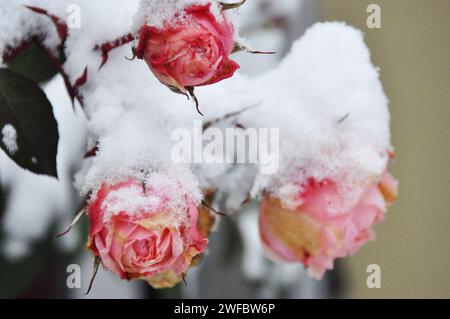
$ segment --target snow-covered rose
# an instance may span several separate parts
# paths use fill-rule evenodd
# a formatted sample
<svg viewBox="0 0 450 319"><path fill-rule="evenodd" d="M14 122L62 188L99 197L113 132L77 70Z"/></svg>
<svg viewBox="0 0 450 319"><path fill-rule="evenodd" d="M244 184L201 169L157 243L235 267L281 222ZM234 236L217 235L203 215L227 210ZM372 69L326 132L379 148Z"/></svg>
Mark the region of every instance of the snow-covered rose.
<svg viewBox="0 0 450 319"><path fill-rule="evenodd" d="M167 21L161 29L146 25L141 28L139 35L139 43L135 51L136 56L144 59L159 81L173 89L186 93L187 88L212 84L232 76L239 67L237 63L228 58L234 48L234 27L222 13L219 17L211 12L211 4L204 5L193 5L185 9L182 16L174 17L174 21Z"/></svg>
<svg viewBox="0 0 450 319"><path fill-rule="evenodd" d="M362 245L375 237L372 227L383 220L387 205L395 200L397 195L397 181L386 171L376 184L368 183L358 200L350 209L343 211L336 211L331 208L339 196L336 184L330 181L318 182L311 178L298 198L300 204L294 209L287 209L280 199L266 195L261 204L260 211L260 234L263 244L269 256L276 260L291 262L301 262L308 268L310 276L321 279L326 270L332 269L334 259L356 253Z"/></svg>
<svg viewBox="0 0 450 319"><path fill-rule="evenodd" d="M105 268L113 271L123 279L143 279L156 288L163 288L172 287L180 281L193 262L193 258L203 252L207 246L208 240L201 232L198 226L200 212L193 202L186 197L184 205L177 210L169 207L167 197L162 191L145 187L142 183L134 180L112 185L103 184L97 193L90 201L88 207L88 214L90 222L90 232L87 247L93 251L94 255L99 256Z"/></svg>

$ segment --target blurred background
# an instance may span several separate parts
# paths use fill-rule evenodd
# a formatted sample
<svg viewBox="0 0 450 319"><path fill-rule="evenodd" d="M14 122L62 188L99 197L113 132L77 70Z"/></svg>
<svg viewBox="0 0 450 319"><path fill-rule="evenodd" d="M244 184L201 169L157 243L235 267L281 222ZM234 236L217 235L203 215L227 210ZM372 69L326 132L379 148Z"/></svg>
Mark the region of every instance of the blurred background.
<svg viewBox="0 0 450 319"><path fill-rule="evenodd" d="M258 238L256 204L236 216L221 219L217 226L221 230L212 235L208 258L188 275L187 285L156 292L140 282L122 282L109 272L100 271L89 296L84 296L92 271L92 256L82 248L87 236L86 222L62 239L55 239L55 234L67 226L80 200L73 186L73 174L79 169L85 148L85 133L84 120L80 111L73 113L62 81L33 47L14 60L10 67L40 82L55 107L54 112L60 127L60 143L58 155L59 182L46 177L39 177L19 169L0 151L0 297L5 298L180 298L347 298L450 298L450 104L450 0L371 0L249 0L240 10L240 31L257 49L278 51L278 55L271 58L246 55L238 56L244 73L255 75L272 68L309 26L318 21L340 20L363 30L375 65L380 66L382 84L390 101L393 140L397 156L391 167L392 174L400 180L400 198L390 209L385 223L377 227L378 240L368 244L355 256L337 261L335 269L319 282L308 278L300 265L275 265L267 260L262 253ZM366 267L371 264L381 265L382 284L380 289L368 289ZM80 264L82 289L68 289L66 283L69 264ZM374 2L381 8L381 28L370 29L367 25L367 7Z"/></svg>

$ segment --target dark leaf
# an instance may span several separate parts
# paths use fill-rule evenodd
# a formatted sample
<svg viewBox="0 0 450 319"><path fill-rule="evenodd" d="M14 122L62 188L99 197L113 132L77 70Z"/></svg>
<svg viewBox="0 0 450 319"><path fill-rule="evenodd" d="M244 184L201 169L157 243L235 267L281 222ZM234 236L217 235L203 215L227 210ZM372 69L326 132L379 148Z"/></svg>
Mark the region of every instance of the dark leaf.
<svg viewBox="0 0 450 319"><path fill-rule="evenodd" d="M40 87L31 80L18 73L8 69L0 69L0 146L12 160L14 160L19 166L38 174L43 174L57 177L56 160L58 141L59 137L57 123L53 114L52 107L45 94ZM14 141L18 148L10 146L15 146Z"/></svg>
<svg viewBox="0 0 450 319"><path fill-rule="evenodd" d="M44 51L34 42L31 42L27 48L8 63L9 68L22 74L38 83L46 82L59 72L51 62Z"/></svg>

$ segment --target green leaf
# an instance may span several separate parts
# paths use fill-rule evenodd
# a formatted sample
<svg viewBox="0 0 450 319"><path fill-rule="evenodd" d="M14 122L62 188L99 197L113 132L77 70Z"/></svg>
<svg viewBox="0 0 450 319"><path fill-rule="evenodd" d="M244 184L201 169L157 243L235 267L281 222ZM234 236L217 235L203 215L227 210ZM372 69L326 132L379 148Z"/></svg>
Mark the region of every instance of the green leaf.
<svg viewBox="0 0 450 319"><path fill-rule="evenodd" d="M13 161L23 168L35 173L57 177L56 158L58 141L59 137L57 123L54 117L51 104L42 90L36 83L20 74L8 69L0 69L0 146Z"/></svg>
<svg viewBox="0 0 450 319"><path fill-rule="evenodd" d="M33 80L37 83L45 82L49 80L59 72L52 63L46 54L35 42L31 42L27 48L13 59L13 60L9 62L8 67L13 70Z"/></svg>

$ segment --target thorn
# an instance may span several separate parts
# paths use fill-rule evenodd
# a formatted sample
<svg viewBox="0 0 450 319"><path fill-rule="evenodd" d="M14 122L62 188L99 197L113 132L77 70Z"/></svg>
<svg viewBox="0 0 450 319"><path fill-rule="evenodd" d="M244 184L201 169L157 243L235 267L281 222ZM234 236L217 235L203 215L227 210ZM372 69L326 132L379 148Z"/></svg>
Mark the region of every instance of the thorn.
<svg viewBox="0 0 450 319"><path fill-rule="evenodd" d="M64 236L69 233L80 219L83 214L85 213L85 209L83 207L81 210L77 211L77 213L74 219L68 228L63 232L56 235L56 238L59 238Z"/></svg>
<svg viewBox="0 0 450 319"><path fill-rule="evenodd" d="M340 119L339 118L338 124L341 124L349 117L350 113L348 113L345 115Z"/></svg>
<svg viewBox="0 0 450 319"><path fill-rule="evenodd" d="M192 97L195 103L197 112L202 116L204 116L204 114L200 111L199 106L199 102L195 94L194 93L194 87L186 87L186 89L191 97Z"/></svg>
<svg viewBox="0 0 450 319"><path fill-rule="evenodd" d="M87 202L90 197L92 192L90 190L82 200L79 206L76 211L75 217L71 224L67 230L55 236L58 238L63 236L70 232L71 230L80 219L83 214L85 213L85 209Z"/></svg>
<svg viewBox="0 0 450 319"><path fill-rule="evenodd" d="M96 156L98 151L99 151L99 144L97 141L95 145L93 148L86 152L85 156L84 154L84 159L85 159Z"/></svg>
<svg viewBox="0 0 450 319"><path fill-rule="evenodd" d="M277 52L273 51L265 51L251 50L248 49L244 50L248 53L253 54L259 54L270 55L277 54Z"/></svg>
<svg viewBox="0 0 450 319"><path fill-rule="evenodd" d="M202 201L202 205L203 205L210 210L216 214L222 216L228 216L225 213L218 211L212 207L204 201Z"/></svg>
<svg viewBox="0 0 450 319"><path fill-rule="evenodd" d="M234 3L227 3L219 2L219 4L221 7L223 11L229 10L232 9L238 8L243 5L246 1L247 0L241 0L241 1Z"/></svg>
<svg viewBox="0 0 450 319"><path fill-rule="evenodd" d="M260 102L245 108L241 110L227 114L226 113L223 117L210 121L206 122L203 127L203 130L205 130L212 126L213 125L220 122L239 115L251 109L258 107L261 103L262 102ZM236 123L236 127L240 128L242 127L244 129L246 128L241 125L242 124Z"/></svg>
<svg viewBox="0 0 450 319"><path fill-rule="evenodd" d="M263 54L270 55L277 54L277 52L273 51L268 51L252 50L246 47L245 44L235 42L233 51L232 52L232 53L236 53L242 51L244 51L251 54Z"/></svg>
<svg viewBox="0 0 450 319"><path fill-rule="evenodd" d="M85 295L88 295L90 292L92 288L94 280L95 280L99 268L100 262L100 257L98 256L96 256L94 260L93 272L88 288L87 293L86 291Z"/></svg>
<svg viewBox="0 0 450 319"><path fill-rule="evenodd" d="M77 88L83 85L87 82L88 76L88 67L85 67L85 68L82 75L76 80L74 87Z"/></svg>
<svg viewBox="0 0 450 319"><path fill-rule="evenodd" d="M246 198L244 200L241 204L241 206L248 204L251 200L252 199L250 194L247 194Z"/></svg>
<svg viewBox="0 0 450 319"><path fill-rule="evenodd" d="M183 282L185 286L186 288L187 286L186 275L187 274L183 272L181 275Z"/></svg>
<svg viewBox="0 0 450 319"><path fill-rule="evenodd" d="M136 52L135 52L136 50L134 46L132 48L132 56L133 57L129 58L125 56L125 59L129 61L132 61L137 58Z"/></svg>
<svg viewBox="0 0 450 319"><path fill-rule="evenodd" d="M36 13L41 14L47 15L48 13L48 11L41 8L32 6L25 5L23 6L30 10Z"/></svg>
<svg viewBox="0 0 450 319"><path fill-rule="evenodd" d="M103 56L102 59L102 61L98 69L99 72L107 62L108 60L108 56Z"/></svg>
<svg viewBox="0 0 450 319"><path fill-rule="evenodd" d="M38 14L44 15L51 19L51 20L56 28L58 34L60 38L62 44L64 44L67 38L68 34L68 27L65 21L54 15L49 13L47 10L37 7L24 5L24 7Z"/></svg>
<svg viewBox="0 0 450 319"><path fill-rule="evenodd" d="M104 43L100 45L96 45L93 50L101 50L102 57L102 61L100 66L99 67L99 72L109 59L109 53L113 50L126 44L133 41L135 38L133 34L130 33L109 42Z"/></svg>

